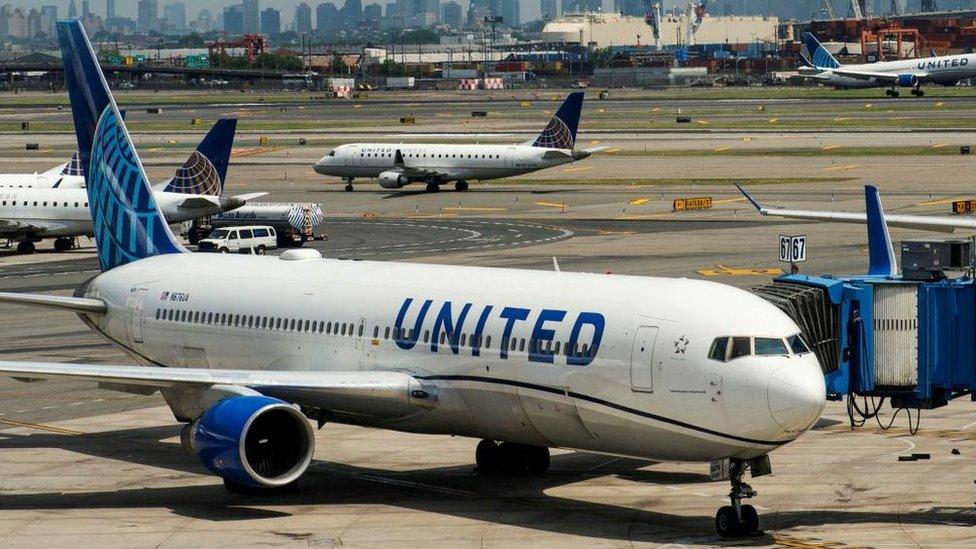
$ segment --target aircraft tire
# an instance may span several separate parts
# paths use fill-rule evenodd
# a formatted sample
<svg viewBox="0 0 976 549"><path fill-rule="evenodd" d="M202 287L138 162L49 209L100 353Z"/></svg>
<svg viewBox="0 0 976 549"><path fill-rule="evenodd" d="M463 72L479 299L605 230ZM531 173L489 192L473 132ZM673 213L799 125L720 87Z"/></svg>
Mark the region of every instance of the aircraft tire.
<svg viewBox="0 0 976 549"><path fill-rule="evenodd" d="M71 239L62 237L60 237L56 239L55 238L54 247L56 251L63 252L71 249L72 245Z"/></svg>
<svg viewBox="0 0 976 549"><path fill-rule="evenodd" d="M353 185L350 183L346 185L344 189L347 192L352 192L353 190Z"/></svg>
<svg viewBox="0 0 976 549"><path fill-rule="evenodd" d="M758 514L754 506L746 504L741 506L741 523L742 533L747 535L757 533L759 530L759 519Z"/></svg>
<svg viewBox="0 0 976 549"><path fill-rule="evenodd" d="M455 183L455 189L460 192L467 191L469 187L468 183L466 181L460 180Z"/></svg>
<svg viewBox="0 0 976 549"><path fill-rule="evenodd" d="M31 254L35 252L36 248L34 242L30 240L25 240L18 243L17 248L17 252L21 254Z"/></svg>
<svg viewBox="0 0 976 549"><path fill-rule="evenodd" d="M483 439L478 444L476 448L476 467L475 472L481 474L494 474L498 472L501 453L498 444L493 440Z"/></svg>
<svg viewBox="0 0 976 549"><path fill-rule="evenodd" d="M439 192L440 188L439 184L433 183L427 183L426 187L426 191L430 193L434 193Z"/></svg>
<svg viewBox="0 0 976 549"><path fill-rule="evenodd" d="M734 510L731 506L723 506L718 511L715 518L715 523L716 529L719 535L724 538L729 538L741 536L741 530L739 521Z"/></svg>
<svg viewBox="0 0 976 549"><path fill-rule="evenodd" d="M527 446L527 469L530 474L544 474L549 470L550 464L550 457L549 448L542 446Z"/></svg>

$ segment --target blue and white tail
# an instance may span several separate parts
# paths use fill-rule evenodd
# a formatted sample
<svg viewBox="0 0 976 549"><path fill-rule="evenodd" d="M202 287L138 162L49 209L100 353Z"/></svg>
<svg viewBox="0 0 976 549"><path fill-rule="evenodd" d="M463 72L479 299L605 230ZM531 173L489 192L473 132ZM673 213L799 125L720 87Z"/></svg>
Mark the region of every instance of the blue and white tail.
<svg viewBox="0 0 976 549"><path fill-rule="evenodd" d="M218 196L222 194L237 124L237 118L225 118L217 121L196 149L165 185L163 191L176 193Z"/></svg>
<svg viewBox="0 0 976 549"><path fill-rule="evenodd" d="M571 92L547 125L535 140L531 142L531 146L535 147L557 149L574 149L583 100L584 92Z"/></svg>
<svg viewBox="0 0 976 549"><path fill-rule="evenodd" d="M149 181L103 75L82 24L76 20L57 22L57 28L78 143L79 158L86 177L90 211L100 267L104 271L151 256L186 251L175 239L157 205Z"/></svg>
<svg viewBox="0 0 976 549"><path fill-rule="evenodd" d="M883 208L878 190L875 186L867 185L865 189L865 195L869 257L868 275L875 276L895 277L898 273L897 263L891 238L884 214Z"/></svg>
<svg viewBox="0 0 976 549"><path fill-rule="evenodd" d="M802 35L803 45L801 51L801 55L805 61L815 68L822 69L835 69L841 66L834 56L822 45L812 33L806 32Z"/></svg>

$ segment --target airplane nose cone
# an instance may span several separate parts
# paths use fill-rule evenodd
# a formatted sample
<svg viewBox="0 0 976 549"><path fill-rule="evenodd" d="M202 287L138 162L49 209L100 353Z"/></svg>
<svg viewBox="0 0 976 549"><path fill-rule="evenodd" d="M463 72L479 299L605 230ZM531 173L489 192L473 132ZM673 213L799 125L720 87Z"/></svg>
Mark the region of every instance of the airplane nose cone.
<svg viewBox="0 0 976 549"><path fill-rule="evenodd" d="M775 370L770 376L767 393L768 406L773 419L781 427L788 432L798 433L809 429L819 418L825 404L826 396L825 382L819 367L811 368L806 364L798 364L794 362Z"/></svg>
<svg viewBox="0 0 976 549"><path fill-rule="evenodd" d="M321 161L316 162L313 166L314 171L320 174L326 174L327 170L327 166L326 166L324 161L320 160Z"/></svg>

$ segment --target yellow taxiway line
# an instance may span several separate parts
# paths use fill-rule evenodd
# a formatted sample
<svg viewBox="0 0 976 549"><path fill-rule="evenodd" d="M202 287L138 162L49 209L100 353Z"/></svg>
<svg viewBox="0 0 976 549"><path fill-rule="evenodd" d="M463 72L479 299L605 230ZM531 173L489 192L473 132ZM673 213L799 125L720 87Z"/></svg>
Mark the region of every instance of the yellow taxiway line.
<svg viewBox="0 0 976 549"><path fill-rule="evenodd" d="M86 433L78 430L41 424L21 422L5 419L0 419L0 425L6 425L12 427L25 428L45 431L58 434L71 435L81 435Z"/></svg>
<svg viewBox="0 0 976 549"><path fill-rule="evenodd" d="M456 207L443 207L442 210L447 211L467 211L490 212L499 212L508 211L508 208L502 207L470 207L458 206Z"/></svg>
<svg viewBox="0 0 976 549"><path fill-rule="evenodd" d="M635 199L628 202L629 205L642 205L647 203L651 200L648 198L637 198L639 199Z"/></svg>

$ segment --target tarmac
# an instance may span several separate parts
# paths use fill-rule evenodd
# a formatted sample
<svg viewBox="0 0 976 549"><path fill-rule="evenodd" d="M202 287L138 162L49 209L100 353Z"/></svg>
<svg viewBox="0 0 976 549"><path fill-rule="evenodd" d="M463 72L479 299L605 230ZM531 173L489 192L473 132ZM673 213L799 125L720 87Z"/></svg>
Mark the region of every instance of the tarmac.
<svg viewBox="0 0 976 549"><path fill-rule="evenodd" d="M725 501L729 485L708 480L708 464L673 464L554 449L552 472L532 478L485 478L473 473L475 439L418 435L330 424L317 432L316 457L298 495L265 498L232 495L179 445L179 427L159 396L127 395L80 382L27 383L1 378L0 391L0 547L70 545L103 547L277 545L376 547L553 545L618 547L636 545L826 547L971 547L976 545L976 421L973 403L964 398L942 409L922 412L920 431L911 435L903 413L887 431L874 422L852 430L843 403L829 403L819 424L799 440L771 454L773 475L752 479L763 534L729 543L714 534L713 514ZM326 211L325 240L309 244L331 257L552 269L554 256L563 270L711 279L747 289L786 267L776 257L779 234L807 234L809 259L800 268L807 273L860 273L867 267L864 227L806 223L760 217L731 186L731 179L753 180L750 190L762 202L781 206L852 211L863 209L863 183L878 183L887 211L947 215L953 198L975 198L972 156L921 151L969 144L976 134L874 132L863 134L724 134L586 135L586 140L634 154L599 153L582 163L496 183L473 183L469 192L425 193L420 185L392 193L364 180L349 194L334 180L314 174L309 166L334 142L376 134L327 135L298 146L299 133L274 134L269 146L257 146L258 133L246 133L232 161L227 193L270 191L267 201L319 201ZM132 359L88 330L73 314L0 304L0 359L128 364ZM67 294L97 271L91 244L84 239L79 249L56 254L47 242L31 257L0 250L0 290ZM71 135L0 135L0 172L44 170L67 158L73 147ZM180 133L137 133L151 177L162 180L177 166L198 137ZM672 212L672 200L691 196L712 196L716 206L704 212ZM915 147L915 154L843 155L830 147ZM805 149L811 155L722 155L721 148ZM892 228L894 240L945 236ZM27 139L43 143L40 152L22 152ZM928 454L926 459L899 461L913 454Z"/></svg>

